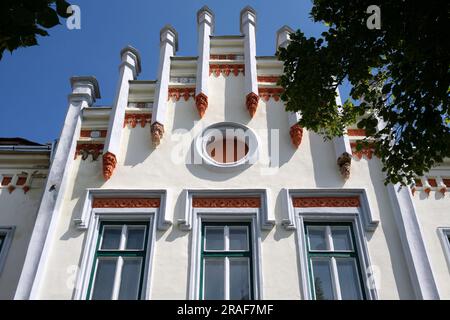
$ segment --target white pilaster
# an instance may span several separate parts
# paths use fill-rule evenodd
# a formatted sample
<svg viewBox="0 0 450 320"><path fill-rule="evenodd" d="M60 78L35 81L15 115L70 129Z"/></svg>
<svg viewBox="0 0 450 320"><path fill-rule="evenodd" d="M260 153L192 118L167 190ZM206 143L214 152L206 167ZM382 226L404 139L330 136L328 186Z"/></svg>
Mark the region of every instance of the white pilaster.
<svg viewBox="0 0 450 320"><path fill-rule="evenodd" d="M350 142L347 134L345 133L339 137L335 137L333 140L336 157L336 161L342 176L346 181L350 176L350 172L352 156L352 152ZM339 89L336 87L336 94L337 92L336 101L337 105L342 106Z"/></svg>
<svg viewBox="0 0 450 320"><path fill-rule="evenodd" d="M303 133L303 129L298 123L301 118L300 112L296 112L288 111L288 122L290 130L290 135L292 143L297 149L300 145L302 140ZM289 45L290 39L290 34L294 32L289 26L285 25L279 29L276 34L276 50L281 47L285 48Z"/></svg>
<svg viewBox="0 0 450 320"><path fill-rule="evenodd" d="M195 99L196 103L196 107L201 118L202 118L208 106L208 86L207 86L209 75L210 49L210 36L214 29L214 23L215 21L214 14L206 5L197 12L198 36L198 57L197 64L196 87L196 95Z"/></svg>
<svg viewBox="0 0 450 320"><path fill-rule="evenodd" d="M44 191L37 214L34 228L31 237L22 271L14 299L35 299L37 295L39 287L41 274L45 268L45 264L48 256L50 239L52 238L55 226L61 211L61 206L68 180L69 172L73 161L73 155L76 149L77 135L81 126L81 110L90 106L94 103L96 98L101 98L97 81L94 77L71 77L72 92L69 96L69 105L64 124L48 175Z"/></svg>
<svg viewBox="0 0 450 320"><path fill-rule="evenodd" d="M137 50L130 46L128 46L121 50L121 63L119 67L119 80L117 85L116 94L109 121L108 131L105 143L103 158L103 174L105 179L108 180L111 176L116 166L117 160L119 153L126 107L128 103L129 85L129 81L136 79L141 70L140 56Z"/></svg>
<svg viewBox="0 0 450 320"><path fill-rule="evenodd" d="M394 216L402 245L410 277L415 293L417 299L434 300L439 299L439 295L428 255L425 246L424 240L415 208L413 202L411 191L408 187L401 187L399 183L395 185L389 184L387 187L394 214Z"/></svg>
<svg viewBox="0 0 450 320"><path fill-rule="evenodd" d="M158 73L158 77L155 92L155 98L152 116L151 134L152 138L152 142L155 147L159 144L164 132L164 127L167 110L168 91L170 75L170 58L175 54L178 49L178 35L175 29L171 25L166 25L160 32L160 59Z"/></svg>
<svg viewBox="0 0 450 320"><path fill-rule="evenodd" d="M258 90L256 59L256 11L247 5L240 13L240 31L245 36L244 45L245 67L245 85L246 105L251 117L253 117L257 108L259 99Z"/></svg>

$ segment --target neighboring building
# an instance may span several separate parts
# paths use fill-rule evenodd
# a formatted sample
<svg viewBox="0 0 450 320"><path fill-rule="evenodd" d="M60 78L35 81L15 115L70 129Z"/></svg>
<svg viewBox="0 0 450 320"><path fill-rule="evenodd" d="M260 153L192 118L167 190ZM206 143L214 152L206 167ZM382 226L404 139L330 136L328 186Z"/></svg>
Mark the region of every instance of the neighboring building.
<svg viewBox="0 0 450 320"><path fill-rule="evenodd" d="M13 299L19 280L27 249L36 219L36 211L39 206L43 192L50 162L52 145L43 145L20 138L0 138L0 299Z"/></svg>
<svg viewBox="0 0 450 320"><path fill-rule="evenodd" d="M450 299L450 196L450 162L432 171L411 189L385 184L380 162L369 148L357 152L353 144L365 135L363 130L348 128L347 135L329 141L298 126L299 114L285 111L277 82L284 65L274 56L256 56L256 12L247 6L240 13L240 35L214 36L214 14L205 6L198 13L198 57L177 57L178 35L172 27L166 26L160 32L160 60L157 81L137 80L141 68L139 54L132 46L122 49L117 92L112 107L95 107L95 100L100 97L99 87L94 77L73 77L67 115L45 186L37 179L47 172L51 148L47 146L0 148L0 168L5 182L0 194L0 232L6 230L7 237L1 237L1 261L5 265L0 277L0 297L10 298L22 268L14 299L423 299ZM276 33L276 47L287 45L291 29L285 26Z"/></svg>

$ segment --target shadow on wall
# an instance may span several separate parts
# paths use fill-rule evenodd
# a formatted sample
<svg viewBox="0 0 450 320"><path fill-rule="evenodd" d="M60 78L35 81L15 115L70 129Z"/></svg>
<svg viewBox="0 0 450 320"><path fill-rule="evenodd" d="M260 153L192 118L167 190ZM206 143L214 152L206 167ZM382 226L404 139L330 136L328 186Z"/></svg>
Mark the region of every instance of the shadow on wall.
<svg viewBox="0 0 450 320"><path fill-rule="evenodd" d="M322 136L311 131L310 130L309 135L313 169L315 182L317 187L329 187L340 188L344 186L345 182L339 173L339 169L336 163L336 157L333 142L331 141L324 141Z"/></svg>
<svg viewBox="0 0 450 320"><path fill-rule="evenodd" d="M200 121L199 115L195 105L195 101L192 97L186 102L181 96L180 100L173 104L174 110L174 115L172 133L176 130L184 129L189 131L193 129L195 122ZM206 110L207 112L211 110Z"/></svg>
<svg viewBox="0 0 450 320"><path fill-rule="evenodd" d="M386 240L387 247L391 261L391 265L393 272L396 285L399 289L398 292L400 300L407 299L414 299L413 290L407 269L406 261L403 254L403 250L393 214L390 204L386 186L384 184L384 176L381 170L381 163L378 158L375 157L367 161L371 181L373 186L380 217L380 226L382 226L382 231ZM369 241L372 237L373 233L365 232L366 236ZM358 160L362 162L367 160Z"/></svg>
<svg viewBox="0 0 450 320"><path fill-rule="evenodd" d="M270 157L270 168L280 167L289 162L297 150L292 144L291 141L289 130L288 116L284 109L284 104L276 103L271 99L266 102L264 106L259 107L266 107L266 117L268 132L268 150ZM272 130L278 130L278 138L277 135L272 136Z"/></svg>
<svg viewBox="0 0 450 320"><path fill-rule="evenodd" d="M130 166L132 167L140 164L146 160L151 154L155 150L152 146L151 138L150 125L147 124L143 129L139 124L134 128L127 129L130 130L127 148L125 152L124 166Z"/></svg>
<svg viewBox="0 0 450 320"><path fill-rule="evenodd" d="M224 78L224 120L222 121L226 121L244 124L246 125L250 122L251 118L248 112L245 104L244 83L244 77L241 73L237 76L230 74L229 76ZM223 78L223 75L219 76Z"/></svg>

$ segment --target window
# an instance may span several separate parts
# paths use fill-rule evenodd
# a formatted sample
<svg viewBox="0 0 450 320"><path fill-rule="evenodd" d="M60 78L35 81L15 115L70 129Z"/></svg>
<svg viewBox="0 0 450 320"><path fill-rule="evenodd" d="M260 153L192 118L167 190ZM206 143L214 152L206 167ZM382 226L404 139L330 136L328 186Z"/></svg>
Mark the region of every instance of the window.
<svg viewBox="0 0 450 320"><path fill-rule="evenodd" d="M254 299L252 277L252 245L250 223L204 223L202 226L200 288L200 299L209 300L247 300Z"/></svg>
<svg viewBox="0 0 450 320"><path fill-rule="evenodd" d="M219 168L233 168L255 163L257 160L258 139L253 131L243 125L230 122L217 123L206 128L196 139L196 151L201 157L204 163L211 166Z"/></svg>
<svg viewBox="0 0 450 320"><path fill-rule="evenodd" d="M307 248L309 274L311 286L312 297L317 300L358 300L365 299L364 288L361 275L360 267L353 230L351 223L305 223L306 244Z"/></svg>
<svg viewBox="0 0 450 320"><path fill-rule="evenodd" d="M149 222L110 222L104 221L100 223L100 234L96 245L95 258L88 288L87 298L97 300L137 300L141 298L143 289L143 281L147 258L147 245L149 233Z"/></svg>
<svg viewBox="0 0 450 320"><path fill-rule="evenodd" d="M13 226L7 227L1 226L0 229L0 275L6 262L7 254L11 245L14 231L15 231L15 227Z"/></svg>

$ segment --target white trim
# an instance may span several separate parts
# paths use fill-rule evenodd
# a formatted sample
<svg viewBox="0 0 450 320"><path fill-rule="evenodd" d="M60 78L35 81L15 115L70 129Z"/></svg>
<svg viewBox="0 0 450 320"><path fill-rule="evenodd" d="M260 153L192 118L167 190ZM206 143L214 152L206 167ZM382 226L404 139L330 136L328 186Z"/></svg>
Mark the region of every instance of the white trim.
<svg viewBox="0 0 450 320"><path fill-rule="evenodd" d="M439 227L438 230L439 238L440 238L447 264L450 272L450 227Z"/></svg>
<svg viewBox="0 0 450 320"><path fill-rule="evenodd" d="M91 189L87 189L82 211L79 216L74 218L74 223L79 230L87 230L92 216L92 203L94 196L107 198L108 197L112 198L117 197L127 197L140 198L149 197L160 198L160 207L158 208L156 217L157 223L157 229L160 231L166 231L172 224L171 220L166 220L166 212L168 205L168 199L170 199L168 190L159 190L137 189L99 189L95 188Z"/></svg>
<svg viewBox="0 0 450 320"><path fill-rule="evenodd" d="M365 190L363 189L321 189L317 190L305 189L299 189L291 190L287 189L289 209L296 218L295 221L289 221L290 225L295 225L297 232L297 242L300 271L300 288L304 298L308 300L312 299L311 292L311 285L309 280L307 251L306 242L307 241L304 230L304 222L348 222L352 224L355 238L354 249L358 255L360 262L361 274L365 282L364 290L366 294L366 299L373 300L378 299L377 289L374 284L375 282L374 275L371 270L371 264L367 246L367 242L365 232L374 230L378 224L378 219L375 219L370 210ZM299 196L350 196L360 195L360 208L294 208L292 198Z"/></svg>
<svg viewBox="0 0 450 320"><path fill-rule="evenodd" d="M153 256L155 251L156 233L154 220L157 213L157 208L96 208L92 210L92 219L89 220L84 248L83 249L82 258L74 292L74 299L79 300L84 300L87 294L91 272L93 266L96 246L100 231L100 222L106 220L132 222L136 221L149 222L148 238L145 266L144 271L142 298L146 300L150 299L152 272L152 264Z"/></svg>
<svg viewBox="0 0 450 320"><path fill-rule="evenodd" d="M253 300L263 300L263 295L262 291L263 285L261 255L261 235L258 226L260 222L259 211L257 208L244 210L246 208L230 208L225 210L213 208L194 208L193 214L192 238L190 252L189 279L188 300L198 300L200 291L200 274L201 252L201 228L203 222L251 222L251 232L253 236L253 241L249 244L252 245L253 277L252 281L253 285Z"/></svg>
<svg viewBox="0 0 450 320"><path fill-rule="evenodd" d="M243 196L247 197L252 196L259 196L261 200L261 208L211 208L216 212L229 212L234 215L244 213L251 213L255 212L260 217L259 220L261 230L271 230L275 224L275 218L272 211L269 211L269 203L270 201L268 189L210 189L206 190L184 189L182 196L184 199L184 218L178 219L177 223L180 229L185 231L189 231L192 229L195 218L194 217L194 212L196 208L192 208L192 198L195 196L205 196L218 197L222 196L233 197Z"/></svg>
<svg viewBox="0 0 450 320"><path fill-rule="evenodd" d="M414 205L410 188L408 187L403 187L399 184L394 185L388 184L387 188L395 220L399 234L409 273L414 292L417 299L434 300L440 299L439 293L437 287L426 249L420 225Z"/></svg>
<svg viewBox="0 0 450 320"><path fill-rule="evenodd" d="M6 261L7 255L9 251L13 238L14 233L16 228L15 226L0 226L0 235L5 236L0 251L0 276L2 272Z"/></svg>
<svg viewBox="0 0 450 320"><path fill-rule="evenodd" d="M328 212L339 213L342 215L356 215L361 216L364 228L367 232L374 232L379 223L379 215L372 211L369 204L366 189L313 189L287 189L283 188L281 192L283 201L282 220L281 224L283 225L286 230L293 230L297 228L296 224L295 211L306 213L313 211L316 213L330 213ZM338 196L342 197L351 196L359 196L360 206L359 208L342 208L338 207L322 208L294 208L292 202L292 197L301 197L299 196L309 197L307 196L322 197L331 197Z"/></svg>

